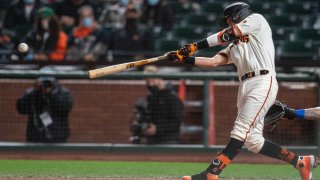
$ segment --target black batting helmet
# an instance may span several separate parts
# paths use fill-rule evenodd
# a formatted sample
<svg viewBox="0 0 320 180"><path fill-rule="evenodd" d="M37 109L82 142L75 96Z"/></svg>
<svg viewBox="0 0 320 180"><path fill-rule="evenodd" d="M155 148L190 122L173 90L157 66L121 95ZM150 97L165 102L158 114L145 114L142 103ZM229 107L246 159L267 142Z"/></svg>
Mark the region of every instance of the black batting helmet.
<svg viewBox="0 0 320 180"><path fill-rule="evenodd" d="M223 14L224 18L223 19L222 26L224 27L228 27L228 19L229 19L234 23L238 23L240 22L248 16L252 14L252 12L251 8L247 3L241 2L236 2L229 5L224 9Z"/></svg>

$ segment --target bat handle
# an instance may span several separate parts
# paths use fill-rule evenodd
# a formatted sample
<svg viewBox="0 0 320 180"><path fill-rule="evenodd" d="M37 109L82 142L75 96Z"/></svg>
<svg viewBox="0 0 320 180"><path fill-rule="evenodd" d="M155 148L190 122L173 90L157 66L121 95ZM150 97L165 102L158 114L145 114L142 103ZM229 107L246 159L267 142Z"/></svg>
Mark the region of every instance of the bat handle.
<svg viewBox="0 0 320 180"><path fill-rule="evenodd" d="M167 60L168 58L168 56L164 55L163 56L159 56L158 58L159 62L161 60Z"/></svg>

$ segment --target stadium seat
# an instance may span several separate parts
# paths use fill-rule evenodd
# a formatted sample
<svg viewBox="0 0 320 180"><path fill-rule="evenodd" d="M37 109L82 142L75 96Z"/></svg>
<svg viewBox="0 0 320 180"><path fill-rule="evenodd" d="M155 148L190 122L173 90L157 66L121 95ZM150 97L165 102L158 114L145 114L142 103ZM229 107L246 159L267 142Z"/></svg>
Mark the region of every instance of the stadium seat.
<svg viewBox="0 0 320 180"><path fill-rule="evenodd" d="M298 17L290 15L269 15L271 16L266 16L266 17L268 21L271 26L271 29L274 26L281 27L294 28L301 27L302 24L300 19Z"/></svg>
<svg viewBox="0 0 320 180"><path fill-rule="evenodd" d="M313 14L314 15L310 15L301 17L302 24L302 28L307 28L305 29L312 28L313 28L314 23L315 24L317 17L317 16Z"/></svg>
<svg viewBox="0 0 320 180"><path fill-rule="evenodd" d="M223 5L221 3L217 2L205 2L201 4L201 10L204 12L211 13L222 14L223 12Z"/></svg>
<svg viewBox="0 0 320 180"><path fill-rule="evenodd" d="M295 58L299 57L308 59L312 59L314 51L315 50L313 46L312 42L298 41L291 42L287 41L283 41L282 44L281 42L277 48L277 55L280 57L286 58L291 57Z"/></svg>
<svg viewBox="0 0 320 180"><path fill-rule="evenodd" d="M280 27L276 26L272 26L272 36L274 41L278 41L291 40L289 39L291 32L292 34L293 29L291 28Z"/></svg>
<svg viewBox="0 0 320 180"><path fill-rule="evenodd" d="M280 5L279 9L281 14L286 14L303 15L309 15L314 13L313 10L314 6L313 3L309 2L296 2L294 3L284 3Z"/></svg>
<svg viewBox="0 0 320 180"><path fill-rule="evenodd" d="M211 13L207 14L205 13L203 14L191 14L187 16L186 17L185 19L187 24L193 26L198 26L207 27L209 25L216 24L220 23L217 20L216 15L215 15Z"/></svg>
<svg viewBox="0 0 320 180"><path fill-rule="evenodd" d="M156 45L155 46L157 51L170 51L179 49L182 45L181 45L179 40L177 39L170 39L172 40L166 39L160 39L156 41Z"/></svg>
<svg viewBox="0 0 320 180"><path fill-rule="evenodd" d="M200 27L175 27L172 31L174 37L184 38L186 40L194 40L194 41L205 38L219 31L220 28L218 27L213 27L215 26L209 27L202 27L198 26Z"/></svg>
<svg viewBox="0 0 320 180"><path fill-rule="evenodd" d="M177 37L188 39L198 39L203 38L207 35L205 34L207 33L203 32L203 28L199 27L200 28L186 27L177 27L172 30L174 36Z"/></svg>
<svg viewBox="0 0 320 180"><path fill-rule="evenodd" d="M257 2L253 3L250 3L250 5L252 9L253 12L258 13L264 15L270 14L274 12L274 8L273 10L272 5L271 3L266 3Z"/></svg>
<svg viewBox="0 0 320 180"><path fill-rule="evenodd" d="M292 32L290 39L290 40L295 41L301 41L299 40L304 41L309 40L316 41L320 41L320 30L310 29L296 29L296 30Z"/></svg>

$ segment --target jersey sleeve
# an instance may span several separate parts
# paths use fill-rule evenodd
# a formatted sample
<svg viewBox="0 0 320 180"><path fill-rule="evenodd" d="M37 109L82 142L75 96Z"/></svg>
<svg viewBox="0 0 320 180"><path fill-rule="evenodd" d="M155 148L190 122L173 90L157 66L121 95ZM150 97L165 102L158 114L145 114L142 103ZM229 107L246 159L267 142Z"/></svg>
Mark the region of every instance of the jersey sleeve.
<svg viewBox="0 0 320 180"><path fill-rule="evenodd" d="M240 31L242 36L250 34L258 34L261 30L261 28L262 16L258 14L252 14L243 20L239 23L235 25L235 28L238 28Z"/></svg>
<svg viewBox="0 0 320 180"><path fill-rule="evenodd" d="M226 58L227 58L227 64L232 64L233 63L231 58L230 57L230 52L232 43L230 44L229 45L229 46L221 50L216 54L218 54Z"/></svg>

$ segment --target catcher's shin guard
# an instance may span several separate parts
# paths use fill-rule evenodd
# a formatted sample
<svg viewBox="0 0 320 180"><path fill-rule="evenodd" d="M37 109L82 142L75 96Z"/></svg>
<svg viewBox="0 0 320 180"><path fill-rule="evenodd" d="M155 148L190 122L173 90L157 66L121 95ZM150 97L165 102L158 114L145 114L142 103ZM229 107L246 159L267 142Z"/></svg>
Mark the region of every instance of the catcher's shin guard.
<svg viewBox="0 0 320 180"><path fill-rule="evenodd" d="M311 155L307 156L299 156L298 161L295 168L299 171L301 178L301 180L311 180L312 178L312 171L316 166L316 160L315 156Z"/></svg>

